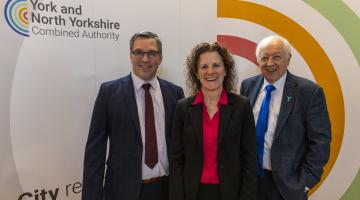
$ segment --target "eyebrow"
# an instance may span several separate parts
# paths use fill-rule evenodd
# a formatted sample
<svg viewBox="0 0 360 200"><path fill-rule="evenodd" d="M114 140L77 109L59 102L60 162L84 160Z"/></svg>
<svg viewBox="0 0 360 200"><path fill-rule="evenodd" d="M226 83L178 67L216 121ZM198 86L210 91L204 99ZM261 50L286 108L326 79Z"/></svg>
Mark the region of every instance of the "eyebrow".
<svg viewBox="0 0 360 200"><path fill-rule="evenodd" d="M273 56L282 55L282 53L281 52L277 52L275 53L261 53L263 54L259 57L268 56Z"/></svg>

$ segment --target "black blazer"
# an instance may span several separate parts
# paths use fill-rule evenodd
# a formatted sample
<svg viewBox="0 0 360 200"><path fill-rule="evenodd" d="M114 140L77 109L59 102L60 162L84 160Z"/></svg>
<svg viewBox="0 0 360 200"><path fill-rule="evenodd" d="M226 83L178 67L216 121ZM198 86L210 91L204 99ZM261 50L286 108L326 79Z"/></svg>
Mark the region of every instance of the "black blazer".
<svg viewBox="0 0 360 200"><path fill-rule="evenodd" d="M254 120L252 110L248 99L232 93L228 93L228 104L220 106L220 117L217 149L218 171L220 182L221 198L224 200L256 200L256 138ZM203 104L192 105L195 97L193 96L178 102L175 113L173 124L170 157L170 200L196 200L199 187L203 164L203 144L202 121Z"/></svg>
<svg viewBox="0 0 360 200"><path fill-rule="evenodd" d="M274 180L283 198L287 200L299 200L306 199L305 187L311 188L320 181L324 166L328 161L330 152L331 132L331 127L328 113L324 94L322 88L313 82L303 78L294 75L288 72L284 87L282 99L273 141L271 152L271 163ZM260 89L263 83L264 77L259 75L243 81L240 91L242 95L248 96L252 105L254 105Z"/></svg>
<svg viewBox="0 0 360 200"><path fill-rule="evenodd" d="M84 200L99 200L103 199L110 200L138 200L140 193L142 181L142 157L143 147L133 84L131 74L122 78L104 83L101 86L95 103L91 121L89 134L85 150L82 198ZM169 145L170 141L171 125L173 114L177 101L184 97L183 89L165 80L158 79L163 97L165 113L165 129L167 149L170 149ZM104 179L106 152L108 141L109 143L109 152L106 164L106 175Z"/></svg>

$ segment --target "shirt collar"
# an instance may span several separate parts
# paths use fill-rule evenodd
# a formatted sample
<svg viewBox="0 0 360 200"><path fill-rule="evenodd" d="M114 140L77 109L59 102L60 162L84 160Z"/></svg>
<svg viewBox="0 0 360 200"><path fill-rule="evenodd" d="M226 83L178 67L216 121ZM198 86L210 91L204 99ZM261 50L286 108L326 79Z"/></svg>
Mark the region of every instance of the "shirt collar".
<svg viewBox="0 0 360 200"><path fill-rule="evenodd" d="M276 89L276 90L280 91L283 90L285 84L287 73L286 71L281 78L276 81L276 82L272 84ZM262 88L262 90L265 90L265 87L270 84L264 77L264 82Z"/></svg>
<svg viewBox="0 0 360 200"><path fill-rule="evenodd" d="M227 105L228 103L228 97L227 92L223 89L221 93L221 94L218 104L219 106L219 104L223 105ZM195 97L194 102L193 100L193 105L196 105L200 103L204 103L204 99L203 94L201 89L200 89Z"/></svg>
<svg viewBox="0 0 360 200"><path fill-rule="evenodd" d="M156 76L150 80L149 81L145 81L143 80L134 73L132 71L131 75L133 82L133 83L135 90L140 90L142 89L142 85L146 83L150 83L152 87L150 88L156 88L158 85L157 76Z"/></svg>

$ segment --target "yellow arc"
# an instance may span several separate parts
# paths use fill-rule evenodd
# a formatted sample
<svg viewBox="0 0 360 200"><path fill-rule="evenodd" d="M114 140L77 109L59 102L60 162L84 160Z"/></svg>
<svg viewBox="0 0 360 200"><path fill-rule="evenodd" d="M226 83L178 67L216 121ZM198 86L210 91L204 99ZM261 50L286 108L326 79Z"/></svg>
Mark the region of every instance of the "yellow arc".
<svg viewBox="0 0 360 200"><path fill-rule="evenodd" d="M27 9L25 6L23 9L22 7L18 13L18 16L22 23L26 25L28 25L28 21L24 19L22 15L24 11L27 11Z"/></svg>
<svg viewBox="0 0 360 200"><path fill-rule="evenodd" d="M335 162L338 156L343 138L345 117L344 103L343 96L339 80L333 66L325 52L317 42L304 28L288 17L274 10L264 6L246 1L234 0L218 0L218 17L223 18L232 18L246 20L261 25L286 38L297 50L302 56L310 68L318 84L323 87L326 98L332 126L332 138L330 159L324 169L324 173L320 182L312 189L311 193L315 191L327 177Z"/></svg>

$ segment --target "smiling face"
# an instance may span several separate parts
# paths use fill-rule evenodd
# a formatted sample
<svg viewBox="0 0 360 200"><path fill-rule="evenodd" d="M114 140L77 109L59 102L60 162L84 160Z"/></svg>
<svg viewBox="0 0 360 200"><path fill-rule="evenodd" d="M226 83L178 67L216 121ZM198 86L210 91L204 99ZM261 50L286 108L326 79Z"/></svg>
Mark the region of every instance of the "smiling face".
<svg viewBox="0 0 360 200"><path fill-rule="evenodd" d="M155 39L151 38L137 38L134 42L134 43L133 47L131 51L130 58L132 65L134 74L136 75L145 81L150 80L155 76L158 68L162 60L161 55L149 56L149 52L158 52L158 47ZM144 53L142 57L132 52L146 52L148 53Z"/></svg>
<svg viewBox="0 0 360 200"><path fill-rule="evenodd" d="M197 70L197 76L200 81L201 85L201 88L203 92L215 91L221 92L223 88L223 83L225 75L225 69L223 61L221 57L218 52L206 52L200 55Z"/></svg>
<svg viewBox="0 0 360 200"><path fill-rule="evenodd" d="M262 74L269 83L274 83L284 75L290 62L291 55L286 49L283 42L280 40L273 39L268 42L260 49L258 58L257 59L258 64L260 68Z"/></svg>

